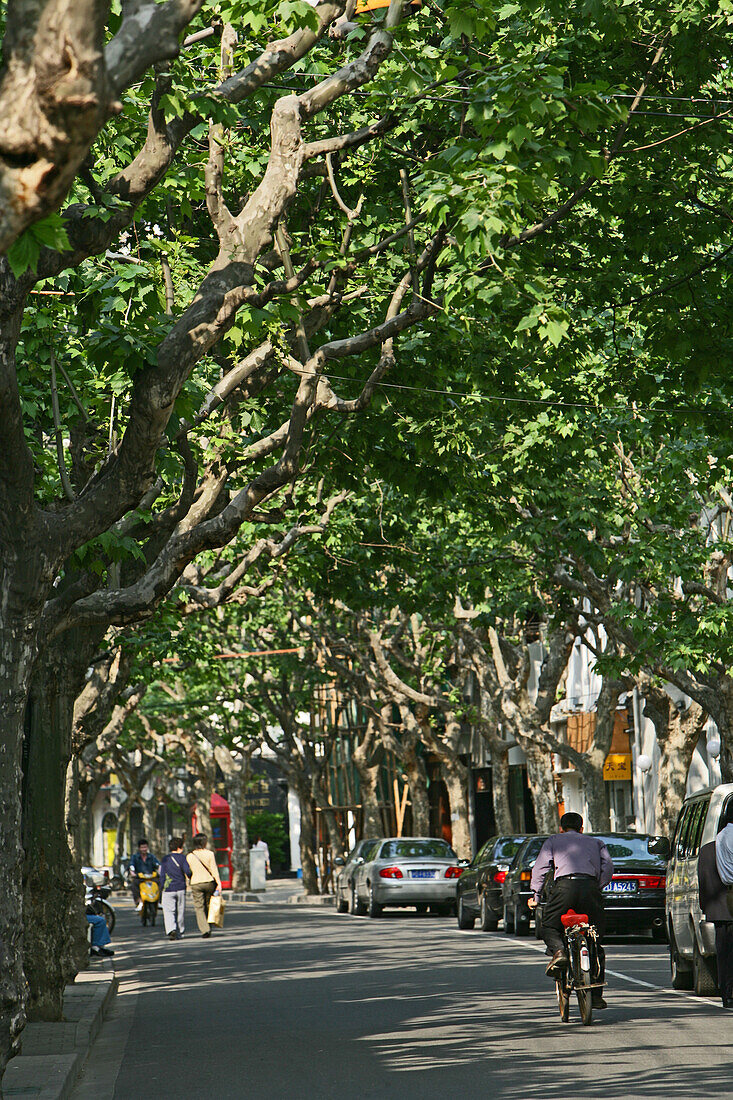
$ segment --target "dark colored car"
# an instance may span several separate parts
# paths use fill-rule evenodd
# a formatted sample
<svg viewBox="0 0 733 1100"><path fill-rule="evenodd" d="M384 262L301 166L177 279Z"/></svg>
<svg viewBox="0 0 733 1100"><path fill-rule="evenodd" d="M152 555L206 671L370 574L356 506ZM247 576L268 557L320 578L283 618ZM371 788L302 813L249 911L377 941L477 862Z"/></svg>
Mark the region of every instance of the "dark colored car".
<svg viewBox="0 0 733 1100"><path fill-rule="evenodd" d="M605 842L614 864L613 880L604 889L607 934L642 934L650 932L656 940L666 940L665 912L666 862L663 856L652 851L660 839L650 835L631 833L592 834ZM537 911L536 936L541 939L542 904Z"/></svg>
<svg viewBox="0 0 733 1100"><path fill-rule="evenodd" d="M656 940L666 940L665 912L666 860L649 849L650 844L654 847L659 838L651 835L631 833L595 834L606 843L614 864L613 880L604 890L607 929L608 933L640 934L650 931Z"/></svg>
<svg viewBox="0 0 733 1100"><path fill-rule="evenodd" d="M336 908L339 913L349 913L353 888L353 876L356 869L379 843L379 840L369 839L360 840L344 860L338 856L334 861L334 865L341 868L335 880L335 886Z"/></svg>
<svg viewBox="0 0 733 1100"><path fill-rule="evenodd" d="M520 936L528 934L532 915L527 903L532 896L530 885L532 869L547 835L528 837L518 850L506 876L503 886L503 915L505 932Z"/></svg>
<svg viewBox="0 0 733 1100"><path fill-rule="evenodd" d="M464 870L457 884L457 919L460 930L474 928L475 920L479 919L481 931L495 931L503 914L502 890L511 862L527 836L523 835L494 836L485 843L468 866Z"/></svg>

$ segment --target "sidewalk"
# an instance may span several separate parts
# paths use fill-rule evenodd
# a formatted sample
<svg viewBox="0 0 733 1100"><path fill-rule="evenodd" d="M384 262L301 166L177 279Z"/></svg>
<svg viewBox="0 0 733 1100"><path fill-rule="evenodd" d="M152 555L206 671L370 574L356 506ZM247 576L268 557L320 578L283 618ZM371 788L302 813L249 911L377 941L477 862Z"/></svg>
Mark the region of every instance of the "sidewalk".
<svg viewBox="0 0 733 1100"><path fill-rule="evenodd" d="M335 899L333 895L306 895L303 890L302 880L295 878L283 878L281 879L268 879L264 891L244 893L240 892L225 892L225 900L236 902L258 902L270 904L300 904L329 907L335 905Z"/></svg>
<svg viewBox="0 0 733 1100"><path fill-rule="evenodd" d="M88 1057L92 1045L117 989L117 981L111 960L90 960L89 968L79 973L74 983L67 986L64 994L63 1021L56 1023L32 1023L27 1025L22 1034L21 1054L9 1062L0 1085L0 1095L6 1100L19 1097L41 1100L62 1100L69 1096Z"/></svg>

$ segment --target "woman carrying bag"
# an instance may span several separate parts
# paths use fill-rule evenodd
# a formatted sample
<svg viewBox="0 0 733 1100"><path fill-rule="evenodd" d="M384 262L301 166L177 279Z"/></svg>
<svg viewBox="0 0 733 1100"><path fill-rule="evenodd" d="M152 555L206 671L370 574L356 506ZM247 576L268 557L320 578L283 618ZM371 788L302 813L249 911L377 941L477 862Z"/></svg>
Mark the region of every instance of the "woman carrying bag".
<svg viewBox="0 0 733 1100"><path fill-rule="evenodd" d="M198 928L204 938L211 936L211 926L208 922L209 907L212 896L216 893L220 893L222 888L220 877L214 854L207 849L207 838L205 834L199 833L193 837L193 849L188 858L191 875L190 883Z"/></svg>

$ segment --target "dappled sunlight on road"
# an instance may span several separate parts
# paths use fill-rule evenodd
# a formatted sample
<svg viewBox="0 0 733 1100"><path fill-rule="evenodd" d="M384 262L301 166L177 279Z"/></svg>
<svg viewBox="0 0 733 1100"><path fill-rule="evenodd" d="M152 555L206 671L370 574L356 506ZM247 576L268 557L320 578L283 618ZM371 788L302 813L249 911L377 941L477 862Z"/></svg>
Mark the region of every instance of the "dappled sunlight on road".
<svg viewBox="0 0 733 1100"><path fill-rule="evenodd" d="M447 1093L540 1100L616 1097L726 1097L731 1095L731 1046L724 1042L724 1016L717 1004L632 986L617 978L610 978L608 1011L596 1014L592 1028L582 1028L575 1003L567 1026L560 1023L552 984L544 975L545 960L536 941L476 932L458 933L454 921L401 912L379 920L358 919L298 906L229 906L226 928L203 941L193 927L182 942L167 941L161 929L143 929L124 918L118 943L123 997L136 998L136 1027L144 1027L153 1053L168 1042L162 1020L185 1017L188 1004L206 1024L211 1056L225 1066L241 1037L246 1035L247 1097L341 1097L346 1090L362 1097L442 1097ZM666 957L663 946L612 941L608 966L655 984L666 983ZM301 1091L284 1085L294 1059L305 1076ZM221 1097L240 1097L233 1078L222 1077ZM332 1081L325 1069L334 1058L339 1072ZM118 1100L134 1094L117 1091Z"/></svg>

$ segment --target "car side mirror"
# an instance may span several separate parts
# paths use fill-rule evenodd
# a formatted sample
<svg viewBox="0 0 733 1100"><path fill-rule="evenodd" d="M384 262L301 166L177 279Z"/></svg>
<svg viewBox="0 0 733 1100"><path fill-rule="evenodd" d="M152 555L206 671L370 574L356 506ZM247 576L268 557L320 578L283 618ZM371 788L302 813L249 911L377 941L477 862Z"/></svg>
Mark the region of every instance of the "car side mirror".
<svg viewBox="0 0 733 1100"><path fill-rule="evenodd" d="M648 842L648 849L651 854L657 855L668 862L671 857L671 846L668 837L659 836Z"/></svg>
<svg viewBox="0 0 733 1100"><path fill-rule="evenodd" d="M340 867L345 865L345 861L343 857L337 855L333 861L334 866L338 866Z"/></svg>
<svg viewBox="0 0 733 1100"><path fill-rule="evenodd" d="M364 861L363 857L359 856L353 860L354 865L360 865L364 863Z"/></svg>

